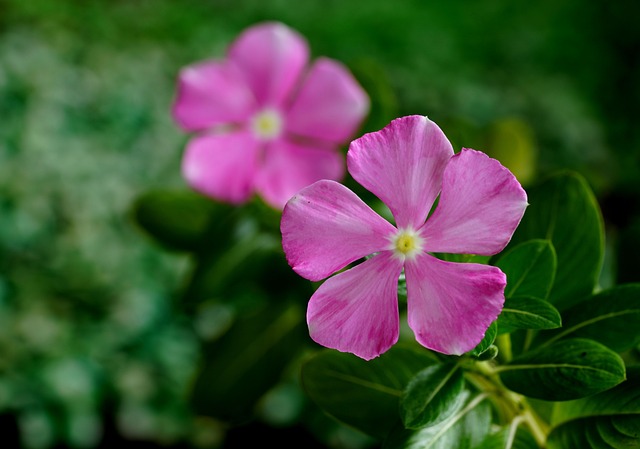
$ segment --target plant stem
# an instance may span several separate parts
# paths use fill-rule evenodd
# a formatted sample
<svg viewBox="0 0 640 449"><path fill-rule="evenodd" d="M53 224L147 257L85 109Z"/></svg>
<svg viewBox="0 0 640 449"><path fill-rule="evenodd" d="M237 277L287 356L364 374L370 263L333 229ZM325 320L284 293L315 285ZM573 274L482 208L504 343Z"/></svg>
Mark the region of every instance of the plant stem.
<svg viewBox="0 0 640 449"><path fill-rule="evenodd" d="M509 390L504 387L490 362L476 362L466 367L466 377L469 382L477 387L479 390L487 393L492 401L503 423L524 422L540 447L545 447L547 437L550 429L548 425L531 407L524 396L520 395Z"/></svg>

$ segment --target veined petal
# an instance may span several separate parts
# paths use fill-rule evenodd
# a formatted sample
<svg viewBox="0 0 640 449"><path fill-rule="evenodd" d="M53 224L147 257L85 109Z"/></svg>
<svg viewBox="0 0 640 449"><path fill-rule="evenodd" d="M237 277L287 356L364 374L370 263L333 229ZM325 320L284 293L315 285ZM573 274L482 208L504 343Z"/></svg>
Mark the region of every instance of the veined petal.
<svg viewBox="0 0 640 449"><path fill-rule="evenodd" d="M367 205L353 192L337 182L328 180L320 180L300 191L289 200L284 209L281 222L282 244L287 260L296 273L312 281L317 281L325 278L356 260L387 248L389 244L389 237L396 229Z"/></svg>
<svg viewBox="0 0 640 449"><path fill-rule="evenodd" d="M302 136L339 143L345 142L356 132L369 110L369 99L366 93L346 67L340 63L327 58L319 58L313 65L304 79L302 86L293 103L287 117L286 123L288 132Z"/></svg>
<svg viewBox="0 0 640 449"><path fill-rule="evenodd" d="M423 116L409 116L394 120L386 127L380 131L367 134L351 143L347 156L347 167L353 178L383 201L391 210L399 228L411 227L415 229L422 225L440 190L442 177L445 165L453 153L452 146L437 125Z"/></svg>
<svg viewBox="0 0 640 449"><path fill-rule="evenodd" d="M425 347L446 354L460 355L474 348L482 339L488 327L500 314L504 301L504 289L506 285L506 276L496 267L478 264L445 262L424 253L405 263L405 271L407 287L407 302L408 324L415 334L417 341Z"/></svg>
<svg viewBox="0 0 640 449"><path fill-rule="evenodd" d="M261 106L277 106L286 100L299 80L302 72L308 61L309 53L307 42L301 35L283 24L274 22L269 22L250 27L244 31L230 47L228 55L230 59L240 67L257 100Z"/></svg>
<svg viewBox="0 0 640 449"><path fill-rule="evenodd" d="M513 174L496 160L479 151L464 149L451 159L445 170L440 199L437 208L421 230L425 243L425 249L430 252L463 253L486 255L492 255L498 253L507 245L524 214L527 204L527 195Z"/></svg>
<svg viewBox="0 0 640 449"><path fill-rule="evenodd" d="M255 185L256 189L267 202L278 209L282 209L287 201L300 190L316 181L323 179L340 180L344 175L345 170L343 156L336 149L316 148L309 146L303 146L283 138L266 145L263 164L256 178Z"/></svg>
<svg viewBox="0 0 640 449"><path fill-rule="evenodd" d="M259 144L247 130L222 134L207 134L195 137L187 145L182 163L182 174L191 187L200 192L216 199L232 203L243 203L252 195L254 178L257 170L257 162L259 151Z"/></svg>
<svg viewBox="0 0 640 449"><path fill-rule="evenodd" d="M193 131L208 128L214 125L232 123L238 123L247 120L256 107L255 100L247 85L238 71L233 65L218 61L204 61L183 68L179 74L177 92L172 111L175 121L186 130Z"/></svg>
<svg viewBox="0 0 640 449"><path fill-rule="evenodd" d="M307 319L311 338L321 345L344 352L350 352L366 360L379 356L397 342L399 335L399 317L397 295L398 279L402 269L402 261L392 256L390 252L383 252L370 259L325 281L317 290L309 301Z"/></svg>

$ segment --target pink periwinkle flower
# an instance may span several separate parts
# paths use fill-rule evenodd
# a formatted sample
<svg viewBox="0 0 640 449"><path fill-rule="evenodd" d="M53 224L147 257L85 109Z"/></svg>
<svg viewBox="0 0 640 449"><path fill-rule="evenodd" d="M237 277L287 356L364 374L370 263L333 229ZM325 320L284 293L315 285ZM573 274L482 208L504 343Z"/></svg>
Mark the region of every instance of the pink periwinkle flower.
<svg viewBox="0 0 640 449"><path fill-rule="evenodd" d="M341 179L344 175L344 157L337 149L356 132L369 110L369 97L344 65L334 60L320 57L308 68L309 52L307 43L301 35L281 23L268 22L248 28L232 43L224 60L209 60L186 67L180 72L173 114L176 121L184 130L198 132L186 147L182 165L183 175L190 186L205 195L234 204L245 203L256 191L269 204L280 209L292 195L302 188L320 179Z"/></svg>
<svg viewBox="0 0 640 449"><path fill-rule="evenodd" d="M408 116L393 121L380 131L367 134L352 142L347 154L347 168L353 178L387 205L395 220L395 226L376 213L349 189L335 181L321 180L303 189L290 199L284 208L281 224L284 251L289 263L298 274L312 281L319 281L363 258L362 262L329 278L313 294L308 304L307 319L311 338L320 344L370 360L387 351L399 338L398 280L403 270L406 278L408 323L419 343L428 348L442 353L460 355L474 348L482 339L488 327L498 316L503 306L506 276L499 268L482 264L445 262L428 253L449 253L491 255L498 253L508 244L527 207L527 195L513 174L497 161L478 151L466 149L455 155L449 141L436 124L422 116ZM432 214L426 218L439 194L439 202Z"/></svg>

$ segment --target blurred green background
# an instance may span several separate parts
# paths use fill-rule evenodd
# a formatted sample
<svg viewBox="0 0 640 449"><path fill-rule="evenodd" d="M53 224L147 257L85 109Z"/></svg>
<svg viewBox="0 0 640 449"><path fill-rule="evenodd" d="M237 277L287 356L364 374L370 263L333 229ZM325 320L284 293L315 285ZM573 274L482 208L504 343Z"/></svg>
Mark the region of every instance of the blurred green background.
<svg viewBox="0 0 640 449"><path fill-rule="evenodd" d="M219 447L224 433L216 422L198 416L186 397L202 355L199 341L211 326L176 306L193 260L189 253L169 251L148 237L132 217L132 203L151 189L187 189L179 174L180 157L188 137L173 124L170 115L177 73L182 66L207 58L222 57L228 44L246 27L264 20L280 20L307 37L313 55L333 57L347 64L372 97L372 111L361 132L378 130L396 116L425 114L439 124L458 150L462 146L483 150L508 165L526 186L557 170L577 170L587 178L603 209L608 239L602 286L640 280L636 260L640 245L640 8L635 0L451 1L407 0L272 0L0 0L0 424L3 447ZM367 444L344 428L331 437L332 447L360 447ZM278 405L276 393L266 422L276 422L296 400ZM208 320L224 320L225 308L213 310ZM290 435L303 430L280 425ZM307 297L297 299L304 308Z"/></svg>

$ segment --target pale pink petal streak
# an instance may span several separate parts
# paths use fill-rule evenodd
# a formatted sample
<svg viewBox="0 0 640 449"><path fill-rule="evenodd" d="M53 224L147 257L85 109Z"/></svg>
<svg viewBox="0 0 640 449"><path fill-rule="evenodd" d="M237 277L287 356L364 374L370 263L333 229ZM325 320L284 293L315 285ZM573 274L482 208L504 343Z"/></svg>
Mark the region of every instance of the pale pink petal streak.
<svg viewBox="0 0 640 449"><path fill-rule="evenodd" d="M260 171L256 175L255 185L257 190L267 203L281 210L289 199L300 190L316 181L323 179L340 180L344 175L345 170L343 155L334 149L322 148L317 148L310 146L304 146L288 140L280 140L266 145L263 164Z"/></svg>
<svg viewBox="0 0 640 449"><path fill-rule="evenodd" d="M383 201L391 210L398 226L402 228L410 226L416 228L422 225L441 188L442 173L447 162L453 154L452 146L438 126L424 116L408 116L393 121L386 127L380 131L367 134L351 143L347 156L347 167L353 178Z"/></svg>
<svg viewBox="0 0 640 449"><path fill-rule="evenodd" d="M408 323L419 343L428 348L442 353L459 355L473 349L483 338L487 328L500 314L504 301L504 290L506 283L506 276L496 267L478 264L445 262L423 253L415 259L406 263L405 268L407 287L407 303Z"/></svg>
<svg viewBox="0 0 640 449"><path fill-rule="evenodd" d="M402 262L387 252L383 252L349 270L338 274L324 282L313 295L308 305L307 320L311 338L321 345L344 352L350 352L366 360L377 357L397 342L399 335L399 319L397 295L398 278L402 269Z"/></svg>
<svg viewBox="0 0 640 449"><path fill-rule="evenodd" d="M246 130L232 133L214 134L204 134L193 138L187 145L182 162L182 173L189 185L197 191L222 201L233 203L241 203L247 200L253 193L253 181L257 168L257 163L259 144Z"/></svg>
<svg viewBox="0 0 640 449"><path fill-rule="evenodd" d="M229 59L240 67L258 102L264 106L277 106L287 99L298 82L303 70L308 62L309 54L308 46L304 38L300 34L281 23L269 22L247 28L231 46L228 53Z"/></svg>
<svg viewBox="0 0 640 449"><path fill-rule="evenodd" d="M496 254L506 246L524 214L527 204L527 195L513 174L496 160L479 151L464 149L460 153L453 157L447 166L444 175L442 190L438 206L421 231L425 241L425 249L430 252L461 253L488 255Z"/></svg>
<svg viewBox="0 0 640 449"><path fill-rule="evenodd" d="M204 129L221 124L239 123L249 118L256 106L255 99L235 67L225 62L215 61L205 61L185 67L181 70L178 79L177 91L172 110L173 117L180 126L186 130L192 131Z"/></svg>
<svg viewBox="0 0 640 449"><path fill-rule="evenodd" d="M352 137L359 127L369 110L369 98L365 92L345 66L338 62L325 58L318 58L306 76L299 92L296 96L287 117L287 130L293 134L337 143L341 143Z"/></svg>
<svg viewBox="0 0 640 449"><path fill-rule="evenodd" d="M370 208L353 192L337 182L328 180L320 180L300 191L289 200L284 208L281 221L282 243L286 257L291 267L300 275L312 281L317 281L323 279L358 259L387 248L389 244L389 238L394 232L394 227Z"/></svg>

